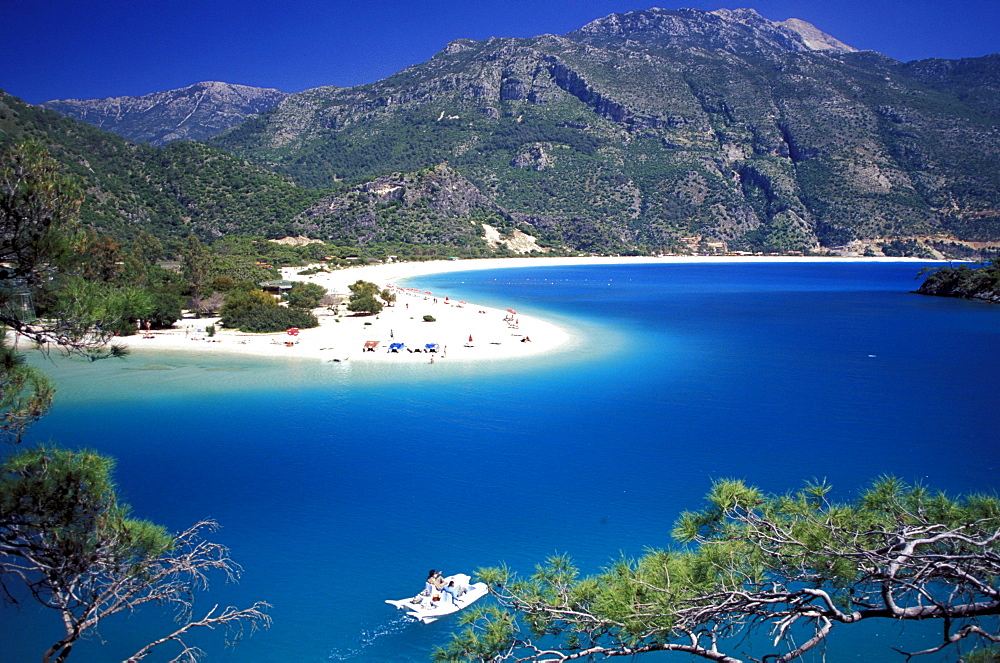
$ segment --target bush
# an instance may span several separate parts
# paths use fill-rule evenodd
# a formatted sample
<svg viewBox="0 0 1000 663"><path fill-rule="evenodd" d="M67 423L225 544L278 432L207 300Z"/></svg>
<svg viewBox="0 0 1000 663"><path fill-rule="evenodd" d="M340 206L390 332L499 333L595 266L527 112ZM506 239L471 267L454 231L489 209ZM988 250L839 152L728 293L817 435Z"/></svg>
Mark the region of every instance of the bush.
<svg viewBox="0 0 1000 663"><path fill-rule="evenodd" d="M351 292L347 309L352 312L362 314L376 315L381 312L383 308L383 304L378 298L379 291L377 286L373 283L359 280L353 284L348 286Z"/></svg>
<svg viewBox="0 0 1000 663"><path fill-rule="evenodd" d="M355 297L353 294L346 308L351 312L368 315L376 315L381 312L383 308L383 304L371 295L363 295Z"/></svg>
<svg viewBox="0 0 1000 663"><path fill-rule="evenodd" d="M307 311L272 305L266 305L253 308L245 309L234 315L227 315L220 322L228 328L236 328L245 332L258 333L267 333L284 331L292 327L304 329L317 327L319 323L316 317Z"/></svg>
<svg viewBox="0 0 1000 663"><path fill-rule="evenodd" d="M423 316L423 320L426 322L435 322L436 320L432 315L428 314L427 314Z"/></svg>
<svg viewBox="0 0 1000 663"><path fill-rule="evenodd" d="M219 311L224 319L240 319L245 312L258 308L273 307L277 308L278 304L273 296L260 290L251 289L234 291L227 294L224 303ZM232 326L227 323L223 323L227 326Z"/></svg>
<svg viewBox="0 0 1000 663"><path fill-rule="evenodd" d="M151 294L151 310L147 318L149 321L152 329L169 329L175 322L181 318L183 298L174 294L161 292Z"/></svg>
<svg viewBox="0 0 1000 663"><path fill-rule="evenodd" d="M305 310L316 308L327 293L326 289L314 283L306 282L300 282L294 284L290 290L284 296L290 307Z"/></svg>

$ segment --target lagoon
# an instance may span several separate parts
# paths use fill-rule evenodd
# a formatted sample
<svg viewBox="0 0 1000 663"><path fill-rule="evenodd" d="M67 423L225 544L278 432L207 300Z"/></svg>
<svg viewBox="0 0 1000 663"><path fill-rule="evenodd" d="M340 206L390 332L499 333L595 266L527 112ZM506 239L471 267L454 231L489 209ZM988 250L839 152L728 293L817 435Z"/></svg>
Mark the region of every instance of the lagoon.
<svg viewBox="0 0 1000 663"><path fill-rule="evenodd" d="M218 633L197 638L211 661L422 661L456 627L453 617L428 625L411 624L381 601L417 592L431 567L455 573L504 562L524 573L553 552L569 552L586 573L622 556L637 556L646 546L667 547L673 519L684 509L698 508L713 478L739 477L775 493L795 489L806 479L826 477L842 499L886 472L956 493L997 489L996 409L1000 368L1000 307L983 303L916 296L915 263L803 263L535 266L421 276L415 284L454 297L547 318L573 331L575 341L560 351L530 359L424 364L338 364L307 360L153 353L94 364L57 359L39 364L60 383L56 407L29 435L32 441L93 448L117 457L120 490L137 514L178 530L209 516L224 526L215 536L245 568L240 585L215 584L197 605L273 603L274 627L226 651ZM58 628L53 616L30 607L5 611L0 646L6 660L36 660ZM149 610L101 629L107 643L87 642L69 659L81 663L122 659L166 625ZM885 661L899 627L884 624L860 637L850 630L834 631L828 652L832 660L872 660L872 645Z"/></svg>

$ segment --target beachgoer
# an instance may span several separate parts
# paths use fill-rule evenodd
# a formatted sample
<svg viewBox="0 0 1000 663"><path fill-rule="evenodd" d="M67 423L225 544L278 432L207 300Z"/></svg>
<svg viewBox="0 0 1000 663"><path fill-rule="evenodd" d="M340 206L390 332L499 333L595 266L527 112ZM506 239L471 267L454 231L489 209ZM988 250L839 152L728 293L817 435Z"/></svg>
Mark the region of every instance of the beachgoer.
<svg viewBox="0 0 1000 663"><path fill-rule="evenodd" d="M430 594L436 591L440 592L445 585L443 575L438 571L431 569L425 584L425 589L424 591Z"/></svg>
<svg viewBox="0 0 1000 663"><path fill-rule="evenodd" d="M447 586L443 587L443 592L448 595L449 595L452 602L457 605L458 603L458 597L462 595L461 587L456 587L454 581L450 581Z"/></svg>
<svg viewBox="0 0 1000 663"><path fill-rule="evenodd" d="M440 592L445 587L445 583L443 575L440 571L437 571L429 580L434 589Z"/></svg>

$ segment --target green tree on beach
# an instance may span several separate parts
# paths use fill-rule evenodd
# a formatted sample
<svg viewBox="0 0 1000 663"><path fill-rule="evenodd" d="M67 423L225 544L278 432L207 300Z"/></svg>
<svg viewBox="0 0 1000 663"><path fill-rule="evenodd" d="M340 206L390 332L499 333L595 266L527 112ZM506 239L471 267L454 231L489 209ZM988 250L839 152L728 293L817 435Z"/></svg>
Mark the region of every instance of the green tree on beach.
<svg viewBox="0 0 1000 663"><path fill-rule="evenodd" d="M221 309L221 323L227 327L253 333L268 333L284 331L292 327L303 328L313 328L319 325L318 319L307 310L281 306L273 296L260 290L252 289L230 291L226 296L226 300Z"/></svg>
<svg viewBox="0 0 1000 663"><path fill-rule="evenodd" d="M587 660L672 651L723 663L738 663L737 653L752 650L745 660L792 662L821 647L834 630L869 621L936 621L941 625L938 641L918 651L895 650L907 660L964 644L1000 643L1000 583L1000 499L976 494L956 498L883 476L851 503L829 501L830 485L812 481L795 493L771 496L738 480L715 481L703 510L681 514L672 533L682 546L672 550L650 550L637 560L622 559L595 576L581 578L567 555L552 556L525 579L504 567L477 570L500 605L470 609L461 620L468 626L433 656L438 661L548 661Z"/></svg>
<svg viewBox="0 0 1000 663"><path fill-rule="evenodd" d="M354 284L347 286L351 292L347 306L348 310L355 313L371 315L376 315L382 311L383 305L379 298L379 289L376 284L358 279Z"/></svg>
<svg viewBox="0 0 1000 663"><path fill-rule="evenodd" d="M204 293L211 275L212 262L210 254L195 235L189 235L182 252L184 273L191 287L193 297Z"/></svg>
<svg viewBox="0 0 1000 663"><path fill-rule="evenodd" d="M285 295L285 299L290 307L299 309L310 310L319 306L322 299L327 293L327 290L318 284L309 282L296 282L292 287Z"/></svg>

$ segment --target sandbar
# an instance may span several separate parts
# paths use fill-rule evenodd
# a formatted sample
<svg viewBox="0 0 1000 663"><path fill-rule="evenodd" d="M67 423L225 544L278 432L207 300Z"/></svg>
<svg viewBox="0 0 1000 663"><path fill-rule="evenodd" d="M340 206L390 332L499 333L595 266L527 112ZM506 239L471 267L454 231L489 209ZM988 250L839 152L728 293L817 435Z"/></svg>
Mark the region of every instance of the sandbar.
<svg viewBox="0 0 1000 663"><path fill-rule="evenodd" d="M373 362L378 361L435 363L474 360L510 360L572 348L575 337L573 330L532 315L525 315L512 308L498 308L457 300L448 292L429 292L398 282L425 275L464 271L566 265L594 265L765 262L896 262L908 259L892 258L795 257L787 256L669 256L661 257L580 257L471 259L404 262L357 266L299 276L307 267L282 268L282 279L314 282L347 301L348 285L362 279L383 287L394 287L398 300L377 315L356 316L347 312L343 303L336 312L325 308L315 309L320 325L291 335L287 333L253 334L219 328L212 337L206 331L218 318L183 318L169 330L156 330L122 339L130 350L140 352L162 350L201 352L231 352L272 357L311 358L327 361ZM428 344L437 345L436 352L426 352ZM393 343L402 343L404 347L390 350ZM423 321L426 314L434 317L434 322ZM365 344L375 347L365 351Z"/></svg>

